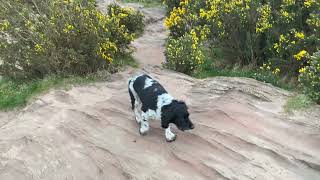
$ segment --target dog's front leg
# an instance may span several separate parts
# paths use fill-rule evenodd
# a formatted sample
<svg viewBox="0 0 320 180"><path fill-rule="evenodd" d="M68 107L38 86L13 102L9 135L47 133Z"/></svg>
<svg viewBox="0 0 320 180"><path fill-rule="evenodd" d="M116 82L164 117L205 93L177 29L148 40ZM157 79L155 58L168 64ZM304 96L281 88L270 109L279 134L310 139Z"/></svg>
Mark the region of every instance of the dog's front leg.
<svg viewBox="0 0 320 180"><path fill-rule="evenodd" d="M171 128L169 124L168 128L165 129L165 135L167 142L170 142L175 141L177 136L171 131Z"/></svg>
<svg viewBox="0 0 320 180"><path fill-rule="evenodd" d="M149 130L149 121L148 123L149 118L147 114L143 112L142 113L142 121L140 123L140 127L139 131L141 135L146 135Z"/></svg>

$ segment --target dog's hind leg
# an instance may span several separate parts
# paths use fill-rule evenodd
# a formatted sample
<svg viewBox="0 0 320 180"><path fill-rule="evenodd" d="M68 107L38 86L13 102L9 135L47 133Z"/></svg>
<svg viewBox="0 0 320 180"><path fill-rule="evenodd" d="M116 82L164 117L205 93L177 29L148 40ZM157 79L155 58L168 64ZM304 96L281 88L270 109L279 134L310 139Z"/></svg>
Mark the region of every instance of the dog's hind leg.
<svg viewBox="0 0 320 180"><path fill-rule="evenodd" d="M130 86L128 89L131 101L131 107L133 111L135 107L135 98L131 90L130 91ZM129 81L129 83L130 83L130 82Z"/></svg>
<svg viewBox="0 0 320 180"><path fill-rule="evenodd" d="M131 107L135 114L135 118L138 124L140 124L140 123L142 119L141 114L139 112L139 108L141 105L141 104L140 100L135 91L133 87L133 81L131 80L129 80L128 87L129 85L128 89L131 101Z"/></svg>
<svg viewBox="0 0 320 180"><path fill-rule="evenodd" d="M142 120L141 113L139 112L139 108L141 105L140 101L138 100L137 100L134 105L134 111L137 123L140 124Z"/></svg>
<svg viewBox="0 0 320 180"><path fill-rule="evenodd" d="M146 135L149 130L149 121L148 123L149 119L149 115L147 113L143 112L142 113L142 121L140 123L140 127L139 131L141 135Z"/></svg>

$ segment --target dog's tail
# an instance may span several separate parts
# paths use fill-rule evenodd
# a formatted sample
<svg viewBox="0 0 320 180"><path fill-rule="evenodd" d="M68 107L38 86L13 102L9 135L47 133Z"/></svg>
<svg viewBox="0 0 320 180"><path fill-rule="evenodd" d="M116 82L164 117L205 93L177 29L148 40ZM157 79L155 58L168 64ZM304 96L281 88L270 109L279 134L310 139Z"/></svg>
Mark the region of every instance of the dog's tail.
<svg viewBox="0 0 320 180"><path fill-rule="evenodd" d="M128 82L128 91L130 96L132 108L132 111L134 109L135 99L135 98L132 92L130 86L132 85L130 84L134 82L133 79L129 79Z"/></svg>

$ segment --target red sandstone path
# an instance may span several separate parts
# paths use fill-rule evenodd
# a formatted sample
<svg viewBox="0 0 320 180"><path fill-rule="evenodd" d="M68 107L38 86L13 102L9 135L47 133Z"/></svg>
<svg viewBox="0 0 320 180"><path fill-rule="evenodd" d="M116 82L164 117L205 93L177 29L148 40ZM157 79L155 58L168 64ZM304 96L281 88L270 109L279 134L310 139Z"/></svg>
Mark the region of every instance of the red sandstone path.
<svg viewBox="0 0 320 180"><path fill-rule="evenodd" d="M101 180L135 179L140 180L213 180L217 179L244 180L320 180L320 107L316 106L306 112L299 112L288 114L284 112L283 106L291 93L251 79L219 77L202 80L194 79L185 75L163 69L158 66L164 60L163 47L166 32L162 25L164 11L158 8L148 9L139 7L146 15L148 23L145 34L133 43L137 48L135 56L142 68L134 69L130 68L114 75L104 82L86 86L75 87L70 90L54 90L38 98L23 109L12 112L0 112L0 180L7 180ZM131 112L127 87L127 78L139 72L146 72L161 82L173 96L186 101L190 108L191 117L197 127L193 131L183 132L176 130L178 137L174 143L167 143L159 122L151 122L151 130L147 136L139 136L138 127ZM129 6L140 7L130 3ZM104 2L100 2L101 10Z"/></svg>

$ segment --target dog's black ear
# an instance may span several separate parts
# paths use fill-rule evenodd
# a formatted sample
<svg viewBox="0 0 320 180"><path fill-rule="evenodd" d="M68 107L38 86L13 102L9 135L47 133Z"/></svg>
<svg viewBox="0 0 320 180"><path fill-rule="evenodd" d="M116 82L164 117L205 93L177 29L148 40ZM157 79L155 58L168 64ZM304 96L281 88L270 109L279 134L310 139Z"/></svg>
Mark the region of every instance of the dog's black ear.
<svg viewBox="0 0 320 180"><path fill-rule="evenodd" d="M185 102L183 101L178 101L179 104L185 104Z"/></svg>
<svg viewBox="0 0 320 180"><path fill-rule="evenodd" d="M187 110L188 108L185 102L183 101L178 101L178 102L181 106L182 104Z"/></svg>
<svg viewBox="0 0 320 180"><path fill-rule="evenodd" d="M171 104L163 106L161 110L161 124L162 128L168 128L169 124L172 123L175 116L174 112L173 111L173 105L171 102Z"/></svg>

